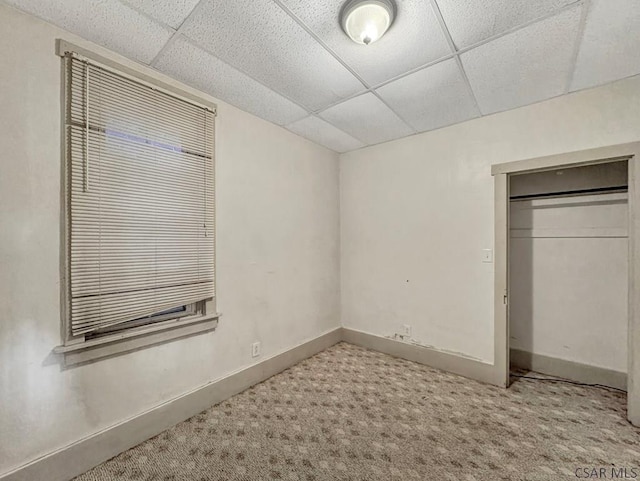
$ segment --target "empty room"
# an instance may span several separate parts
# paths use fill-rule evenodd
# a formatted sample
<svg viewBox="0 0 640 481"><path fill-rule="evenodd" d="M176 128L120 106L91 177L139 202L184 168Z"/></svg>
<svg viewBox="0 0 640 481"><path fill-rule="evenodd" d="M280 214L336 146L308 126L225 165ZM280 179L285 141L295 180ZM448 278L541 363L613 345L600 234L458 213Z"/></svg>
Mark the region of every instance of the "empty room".
<svg viewBox="0 0 640 481"><path fill-rule="evenodd" d="M640 0L0 0L0 481L405 481L556 481L582 479L640 479Z"/></svg>

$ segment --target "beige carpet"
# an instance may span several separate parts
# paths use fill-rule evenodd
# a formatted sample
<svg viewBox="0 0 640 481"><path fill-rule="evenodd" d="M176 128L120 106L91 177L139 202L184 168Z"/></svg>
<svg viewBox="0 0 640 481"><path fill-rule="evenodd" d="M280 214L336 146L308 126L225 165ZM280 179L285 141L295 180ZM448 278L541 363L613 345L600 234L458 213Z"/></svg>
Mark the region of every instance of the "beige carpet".
<svg viewBox="0 0 640 481"><path fill-rule="evenodd" d="M538 381L518 380L506 391L411 362L341 343L202 413L78 477L76 481L130 481L295 480L309 481L338 480L372 481L377 480L574 480L582 478L610 479L626 470L627 478L640 477L640 431L625 421L625 394L600 389Z"/></svg>

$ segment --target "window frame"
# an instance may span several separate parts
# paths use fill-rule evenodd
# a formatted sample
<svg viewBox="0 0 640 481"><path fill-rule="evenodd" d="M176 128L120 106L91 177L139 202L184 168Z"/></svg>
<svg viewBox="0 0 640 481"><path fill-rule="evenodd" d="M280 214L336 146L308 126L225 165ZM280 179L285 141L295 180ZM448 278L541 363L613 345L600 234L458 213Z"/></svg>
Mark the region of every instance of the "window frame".
<svg viewBox="0 0 640 481"><path fill-rule="evenodd" d="M217 117L217 105L205 98L194 94L162 79L150 69L145 67L136 68L98 54L59 38L56 42L56 53L61 59L61 171L61 317L61 334L62 344L54 348L53 352L63 356L65 366L88 362L102 358L216 329L220 315L216 309L216 297L187 305L185 312L160 315L154 322L106 333L90 338L85 335L72 335L69 311L70 305L70 256L66 247L70 238L70 190L68 164L68 139L66 134L67 102L71 87L68 75L66 57L68 53L87 60L119 75L190 103L211 110ZM215 149L214 151L214 174L215 179ZM214 284L215 282L215 258L214 260ZM211 241L215 243L215 232Z"/></svg>

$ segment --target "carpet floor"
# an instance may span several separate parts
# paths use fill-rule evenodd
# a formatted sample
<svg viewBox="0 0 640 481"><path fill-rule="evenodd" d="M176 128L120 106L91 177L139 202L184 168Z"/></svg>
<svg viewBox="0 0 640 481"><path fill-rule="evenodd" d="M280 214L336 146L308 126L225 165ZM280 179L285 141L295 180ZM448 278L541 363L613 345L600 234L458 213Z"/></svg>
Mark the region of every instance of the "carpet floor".
<svg viewBox="0 0 640 481"><path fill-rule="evenodd" d="M626 395L619 392L562 383L515 379L508 391L342 342L123 453L80 476L75 481L214 481L293 480L306 481L341 480L367 481L388 480L513 480L640 479L640 431L625 420Z"/></svg>

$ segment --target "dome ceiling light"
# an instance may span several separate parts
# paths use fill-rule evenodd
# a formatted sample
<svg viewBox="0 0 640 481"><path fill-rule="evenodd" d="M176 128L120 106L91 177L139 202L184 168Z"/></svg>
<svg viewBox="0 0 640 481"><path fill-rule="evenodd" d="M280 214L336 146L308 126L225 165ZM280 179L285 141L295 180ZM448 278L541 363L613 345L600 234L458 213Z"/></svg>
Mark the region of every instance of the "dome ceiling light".
<svg viewBox="0 0 640 481"><path fill-rule="evenodd" d="M390 27L395 17L395 6L392 0L348 0L342 9L340 21L343 29L348 36L355 42L361 44L368 45L380 39Z"/></svg>

